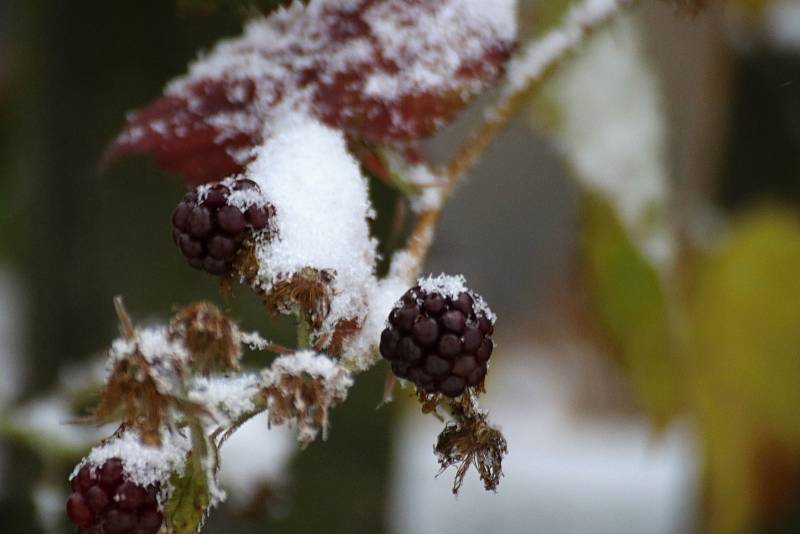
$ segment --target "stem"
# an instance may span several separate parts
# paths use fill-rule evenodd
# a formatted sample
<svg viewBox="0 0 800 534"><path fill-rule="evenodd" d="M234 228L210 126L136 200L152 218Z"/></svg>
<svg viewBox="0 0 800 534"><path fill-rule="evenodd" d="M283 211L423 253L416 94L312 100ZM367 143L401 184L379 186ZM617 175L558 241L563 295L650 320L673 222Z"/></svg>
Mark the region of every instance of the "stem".
<svg viewBox="0 0 800 534"><path fill-rule="evenodd" d="M311 328L309 323L302 312L297 314L298 319L297 330L297 343L298 349L308 349L311 345Z"/></svg>

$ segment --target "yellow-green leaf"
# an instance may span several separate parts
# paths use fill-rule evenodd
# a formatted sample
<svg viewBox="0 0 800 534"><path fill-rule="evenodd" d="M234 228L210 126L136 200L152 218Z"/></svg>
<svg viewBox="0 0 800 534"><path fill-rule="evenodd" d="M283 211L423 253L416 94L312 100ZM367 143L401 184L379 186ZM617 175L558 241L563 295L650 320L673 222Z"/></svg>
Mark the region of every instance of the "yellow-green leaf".
<svg viewBox="0 0 800 534"><path fill-rule="evenodd" d="M681 403L669 321L667 297L658 274L650 263L642 256L631 242L610 204L601 196L586 194L582 203L583 225L582 248L592 302L600 320L616 347L646 409L656 425L661 426L679 409Z"/></svg>

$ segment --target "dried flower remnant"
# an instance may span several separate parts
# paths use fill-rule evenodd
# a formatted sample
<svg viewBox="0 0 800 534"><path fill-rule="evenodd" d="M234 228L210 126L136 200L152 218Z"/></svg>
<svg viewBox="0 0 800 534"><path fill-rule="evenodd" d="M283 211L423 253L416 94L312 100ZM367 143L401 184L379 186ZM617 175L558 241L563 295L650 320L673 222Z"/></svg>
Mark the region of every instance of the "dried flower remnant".
<svg viewBox="0 0 800 534"><path fill-rule="evenodd" d="M441 469L440 473L457 464L456 474L452 490L454 494L458 493L468 469L472 465L476 468L486 490L495 491L503 474L502 469L502 459L507 453L507 443L501 432L488 423L486 414L477 409L472 398L466 398L462 402L453 405L454 420L448 423L438 438L435 449Z"/></svg>
<svg viewBox="0 0 800 534"><path fill-rule="evenodd" d="M191 365L193 369L206 374L212 371L238 370L241 356L240 334L237 325L229 319L214 305L208 302L198 302L180 310L170 323L170 332L176 337L182 339L191 356Z"/></svg>
<svg viewBox="0 0 800 534"><path fill-rule="evenodd" d="M302 351L291 355L282 356L275 360L269 369L262 372L262 391L271 424L279 424L290 423L296 425L298 432L298 441L304 446L310 444L321 431L324 440L327 435L330 408L345 400L349 388L353 383L351 373L326 356L309 351Z"/></svg>
<svg viewBox="0 0 800 534"><path fill-rule="evenodd" d="M98 405L92 418L101 424L119 419L137 429L146 443L160 443L160 429L169 422L169 412L182 383L188 373L189 352L180 340L175 339L166 327L154 327L145 329L135 329L130 337L116 339L109 353L107 367L108 377Z"/></svg>
<svg viewBox="0 0 800 534"><path fill-rule="evenodd" d="M455 116L471 98L500 78L516 37L516 0L495 0L491 10L485 10L485 0L313 0L306 6L296 3L267 17L251 20L240 37L221 42L213 51L194 62L187 75L170 83L163 97L129 117L128 125L107 152L107 160L143 152L154 155L158 164L198 184L243 172L253 156L250 150L268 138L277 115L288 109L304 111L354 138L377 144L391 144L401 147L429 134Z"/></svg>

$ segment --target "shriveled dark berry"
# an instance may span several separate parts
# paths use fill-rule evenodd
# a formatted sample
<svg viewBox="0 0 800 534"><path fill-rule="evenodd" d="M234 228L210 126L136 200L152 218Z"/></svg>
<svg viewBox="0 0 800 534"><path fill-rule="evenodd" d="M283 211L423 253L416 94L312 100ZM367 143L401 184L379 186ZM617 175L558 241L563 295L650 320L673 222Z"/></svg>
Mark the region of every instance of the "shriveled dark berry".
<svg viewBox="0 0 800 534"><path fill-rule="evenodd" d="M432 318L422 318L413 325L412 330L414 338L420 346L427 348L431 347L436 344L439 337L439 328L436 320Z"/></svg>
<svg viewBox="0 0 800 534"><path fill-rule="evenodd" d="M482 362L486 362L490 358L493 348L493 344L492 339L484 338L481 343L475 354L478 361Z"/></svg>
<svg viewBox="0 0 800 534"><path fill-rule="evenodd" d="M435 354L429 354L426 359L425 364L425 371L435 378L441 378L450 373L451 367L451 362Z"/></svg>
<svg viewBox="0 0 800 534"><path fill-rule="evenodd" d="M154 484L144 488L127 479L121 459L112 457L98 467L85 464L70 482L73 492L67 500L66 508L69 519L77 527L79 534L156 534L160 529L163 522L163 515L158 509L158 500L159 484Z"/></svg>
<svg viewBox="0 0 800 534"><path fill-rule="evenodd" d="M464 392L466 385L465 379L452 375L451 375L440 382L439 387L440 392L445 395L451 397L455 397Z"/></svg>
<svg viewBox="0 0 800 534"><path fill-rule="evenodd" d="M457 355L461 352L461 342L458 336L451 334L446 334L439 339L437 347L439 354L446 357L453 357Z"/></svg>
<svg viewBox="0 0 800 534"><path fill-rule="evenodd" d="M396 319L396 326L404 333L411 331L415 321L419 316L419 310L415 307L404 307L397 312Z"/></svg>
<svg viewBox="0 0 800 534"><path fill-rule="evenodd" d="M119 534L132 533L136 527L137 519L134 513L117 509L113 509L108 514L105 523L105 527L109 534Z"/></svg>
<svg viewBox="0 0 800 534"><path fill-rule="evenodd" d="M453 366L452 374L465 378L469 376L479 364L478 363L474 356L462 356L456 360Z"/></svg>
<svg viewBox="0 0 800 534"><path fill-rule="evenodd" d="M85 497L79 493L74 493L69 496L66 504L66 508L69 519L77 526L80 528L87 528L91 526L94 518L94 513L91 509Z"/></svg>
<svg viewBox="0 0 800 534"><path fill-rule="evenodd" d="M439 315L445 310L446 302L444 298L437 293L433 294L429 295L425 298L423 306L424 311L429 315L434 317Z"/></svg>
<svg viewBox="0 0 800 534"><path fill-rule="evenodd" d="M403 337L398 344L397 353L400 359L409 363L413 363L419 360L423 355L423 351L414 341L411 337Z"/></svg>
<svg viewBox="0 0 800 534"><path fill-rule="evenodd" d="M244 215L240 209L234 206L223 206L217 213L217 223L221 229L230 235L237 235L245 229L247 223Z"/></svg>
<svg viewBox="0 0 800 534"><path fill-rule="evenodd" d="M99 513L106 509L110 502L110 497L102 487L98 485L96 485L89 488L88 492L86 492L87 500L90 507L94 512Z"/></svg>
<svg viewBox="0 0 800 534"><path fill-rule="evenodd" d="M493 317L479 297L467 291L452 294L445 282L438 291L427 291L422 284L413 287L404 294L390 313L387 326L381 334L379 349L382 356L391 362L392 371L398 377L412 381L420 390L429 394L436 393L455 398L462 394L467 387L481 387L487 371L486 363L491 355L493 344L489 336L493 331Z"/></svg>
<svg viewBox="0 0 800 534"><path fill-rule="evenodd" d="M440 318L440 322L444 328L457 334L461 334L463 332L466 325L466 319L465 314L458 310L451 310L444 313Z"/></svg>
<svg viewBox="0 0 800 534"><path fill-rule="evenodd" d="M232 182L220 182L206 186L205 195L198 195L197 191L188 192L172 213L172 236L173 240L192 267L217 275L224 275L230 272L234 260L241 245L252 232L268 229L270 219L274 212L271 206L250 205L243 210L231 203L231 191L258 190L258 185L250 179L239 179Z"/></svg>
<svg viewBox="0 0 800 534"><path fill-rule="evenodd" d="M386 328L382 333L379 348L381 355L388 360L394 360L397 356L397 346L401 338L400 334L396 329Z"/></svg>

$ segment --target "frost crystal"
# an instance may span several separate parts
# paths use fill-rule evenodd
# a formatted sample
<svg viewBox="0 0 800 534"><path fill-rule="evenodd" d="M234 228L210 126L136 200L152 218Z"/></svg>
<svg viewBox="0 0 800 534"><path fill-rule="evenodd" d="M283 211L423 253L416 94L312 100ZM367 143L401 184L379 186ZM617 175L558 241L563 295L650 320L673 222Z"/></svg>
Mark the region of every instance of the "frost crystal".
<svg viewBox="0 0 800 534"><path fill-rule="evenodd" d="M259 265L257 286L269 293L277 283L290 281L308 269L331 274L329 311L322 328L324 333L332 333L339 321L359 318L364 313L369 286L374 285L375 240L370 238L367 218L374 214L368 197L367 181L362 175L358 164L348 152L343 135L311 118L293 115L285 118L277 125L275 135L268 140L249 169L247 177L257 182L275 211L276 237L256 244L256 259Z"/></svg>

